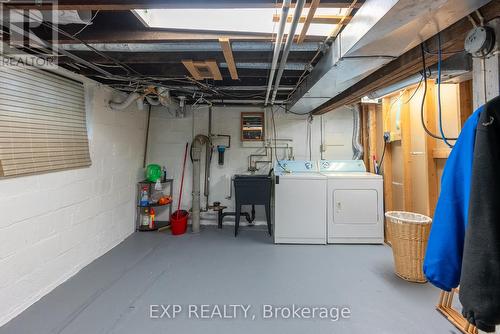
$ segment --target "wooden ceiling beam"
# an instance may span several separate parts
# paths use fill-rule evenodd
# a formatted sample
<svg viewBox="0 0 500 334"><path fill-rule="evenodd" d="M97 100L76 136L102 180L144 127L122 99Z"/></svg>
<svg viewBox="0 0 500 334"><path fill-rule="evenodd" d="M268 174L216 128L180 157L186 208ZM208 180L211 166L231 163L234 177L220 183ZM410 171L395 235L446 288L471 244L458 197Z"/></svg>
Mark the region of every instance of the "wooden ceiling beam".
<svg viewBox="0 0 500 334"><path fill-rule="evenodd" d="M312 0L310 6L307 17L305 20L303 27L299 36L297 39L297 43L299 43L299 44L303 42L306 36L308 30L311 23L314 22L316 9L317 9L320 4L320 0Z"/></svg>
<svg viewBox="0 0 500 334"><path fill-rule="evenodd" d="M344 24L346 24L350 21L351 17L345 17L341 15L320 15L309 18L309 12L307 16L301 16L299 19L299 23L305 23L309 22L308 27L311 23L316 24L337 24L341 22ZM273 22L279 22L280 19L280 15L274 14L273 17ZM291 23L294 16L290 15L287 18L287 23ZM314 11L310 10L310 12L312 11L314 16Z"/></svg>
<svg viewBox="0 0 500 334"><path fill-rule="evenodd" d="M171 31L158 29L144 30L106 30L88 32L84 32L78 36L79 39L88 43L134 43L149 42L153 43L157 42L180 41L217 41L221 37L227 37L234 41L272 41L270 34L235 34L204 32ZM76 40L60 35L55 44L80 44Z"/></svg>
<svg viewBox="0 0 500 334"><path fill-rule="evenodd" d="M182 60L182 63L186 68L193 78L194 79L200 81L198 80L203 80L203 77L195 65L193 60Z"/></svg>
<svg viewBox="0 0 500 334"><path fill-rule="evenodd" d="M350 20L350 16L353 11L359 3L361 1L357 0L353 0L349 7L348 7L346 12L344 16L339 23L337 27L336 26L330 35L330 36L336 38L337 36L340 32L344 24L345 25L347 22L347 20Z"/></svg>
<svg viewBox="0 0 500 334"><path fill-rule="evenodd" d="M110 11L140 9L158 9L181 8L257 8L282 7L281 2L266 0L215 0L211 1L201 0L191 0L187 1L183 0L111 0L107 1L95 0L58 0L58 10L93 10ZM28 0L21 3L4 3L11 8L26 9L34 9L45 10L54 8L49 1L45 2L37 0ZM321 8L348 8L351 2L347 0L323 0ZM306 9L311 4L306 4ZM292 3L292 8L296 5ZM361 7L358 4L357 8Z"/></svg>
<svg viewBox="0 0 500 334"><path fill-rule="evenodd" d="M219 42L223 51L224 57L228 66L228 69L233 80L238 80L238 75L236 67L232 50L229 38L225 37L221 38L219 38Z"/></svg>
<svg viewBox="0 0 500 334"><path fill-rule="evenodd" d="M208 60L210 61L205 61L205 63L207 67L211 73L214 80L219 80L217 81L223 80L222 76L216 61L214 60Z"/></svg>

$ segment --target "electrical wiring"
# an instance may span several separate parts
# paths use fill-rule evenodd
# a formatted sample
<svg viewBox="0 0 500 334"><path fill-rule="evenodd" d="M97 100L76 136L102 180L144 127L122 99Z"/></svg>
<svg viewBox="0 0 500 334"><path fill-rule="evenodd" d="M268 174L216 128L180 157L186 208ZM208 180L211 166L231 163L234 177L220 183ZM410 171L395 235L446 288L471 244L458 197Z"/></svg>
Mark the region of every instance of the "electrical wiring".
<svg viewBox="0 0 500 334"><path fill-rule="evenodd" d="M286 114L287 113L288 113L299 116L311 116L312 114L311 112L307 113L299 113L293 112L289 110L285 107L281 105L275 105L278 107L284 110Z"/></svg>
<svg viewBox="0 0 500 334"><path fill-rule="evenodd" d="M294 115L301 116L311 115L311 113L297 113L290 110L286 110L286 112Z"/></svg>
<svg viewBox="0 0 500 334"><path fill-rule="evenodd" d="M140 75L140 73L136 71L127 65L122 63L111 57L110 57L103 53L99 51L87 43L61 29L51 23L42 20L41 25L42 25L58 33L76 41L84 45L92 51L104 58L120 66L126 73L128 76L132 72L136 73L136 74ZM29 15L23 13L22 16L29 20L30 19Z"/></svg>
<svg viewBox="0 0 500 334"><path fill-rule="evenodd" d="M424 45L422 43L421 45L422 62L423 70L423 76L424 90L422 99L421 104L421 123L423 128L427 135L431 137L436 139L443 140L442 136L435 135L435 134L430 131L427 127L425 120L425 104L427 92L428 85L427 82L427 68L426 64L425 55ZM459 138L446 138L446 140L456 140Z"/></svg>
<svg viewBox="0 0 500 334"><path fill-rule="evenodd" d="M97 16L99 14L100 10L97 10L93 17L91 18L89 23L88 23L78 31L74 34L73 33L73 37L77 36L78 35L83 31L89 26L93 23L94 20Z"/></svg>
<svg viewBox="0 0 500 334"><path fill-rule="evenodd" d="M442 75L441 77L442 71L441 72L442 67L441 40L441 35L442 34L438 33L438 82L437 86L438 100L438 113L439 125L439 129L442 139L447 146L453 149L453 145L449 143L443 129L442 114L441 93L441 83Z"/></svg>
<svg viewBox="0 0 500 334"><path fill-rule="evenodd" d="M418 84L410 98L405 102L402 103L404 104L408 104L414 97L420 88L422 84L424 77L423 75L422 75L420 80Z"/></svg>
<svg viewBox="0 0 500 334"><path fill-rule="evenodd" d="M384 139L384 143L383 152L380 160L378 174L382 174L381 173L383 166L384 159L386 151L387 145L387 143Z"/></svg>
<svg viewBox="0 0 500 334"><path fill-rule="evenodd" d="M407 101L403 102L403 104L408 104L414 97L420 88L424 77L423 74L417 86L412 94L408 99ZM392 102L389 108L389 111L391 111L393 106L398 102L399 102L403 95L403 92L401 92L397 99ZM389 112L387 116L386 115L386 119L387 121L387 117L391 115L390 114Z"/></svg>

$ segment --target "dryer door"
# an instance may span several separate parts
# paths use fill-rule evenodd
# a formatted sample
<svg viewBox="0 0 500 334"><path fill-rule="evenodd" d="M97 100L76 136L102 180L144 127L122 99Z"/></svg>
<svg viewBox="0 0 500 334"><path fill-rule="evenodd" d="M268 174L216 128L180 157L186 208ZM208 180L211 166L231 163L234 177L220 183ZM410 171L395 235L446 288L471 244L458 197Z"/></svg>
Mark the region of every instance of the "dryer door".
<svg viewBox="0 0 500 334"><path fill-rule="evenodd" d="M383 243L383 220L381 183L377 182L346 182L343 180L340 182L332 182L333 186L329 186L329 213L328 238L330 243Z"/></svg>

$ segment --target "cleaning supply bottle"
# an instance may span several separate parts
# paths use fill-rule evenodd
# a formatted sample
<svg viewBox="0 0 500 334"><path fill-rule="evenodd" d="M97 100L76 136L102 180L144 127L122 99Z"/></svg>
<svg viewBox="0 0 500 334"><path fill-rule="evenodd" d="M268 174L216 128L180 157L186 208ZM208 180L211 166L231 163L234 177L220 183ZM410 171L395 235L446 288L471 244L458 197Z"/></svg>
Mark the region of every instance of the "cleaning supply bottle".
<svg viewBox="0 0 500 334"><path fill-rule="evenodd" d="M152 208L150 208L149 213L149 227L150 229L154 229L155 227L155 210Z"/></svg>
<svg viewBox="0 0 500 334"><path fill-rule="evenodd" d="M147 208L142 211L141 220L141 225L144 226L149 226L150 222L150 218L149 211Z"/></svg>
<svg viewBox="0 0 500 334"><path fill-rule="evenodd" d="M149 204L148 188L144 186L141 192L140 202L140 206L148 206Z"/></svg>
<svg viewBox="0 0 500 334"><path fill-rule="evenodd" d="M165 166L163 166L162 169L162 182L166 182L167 178L167 170Z"/></svg>

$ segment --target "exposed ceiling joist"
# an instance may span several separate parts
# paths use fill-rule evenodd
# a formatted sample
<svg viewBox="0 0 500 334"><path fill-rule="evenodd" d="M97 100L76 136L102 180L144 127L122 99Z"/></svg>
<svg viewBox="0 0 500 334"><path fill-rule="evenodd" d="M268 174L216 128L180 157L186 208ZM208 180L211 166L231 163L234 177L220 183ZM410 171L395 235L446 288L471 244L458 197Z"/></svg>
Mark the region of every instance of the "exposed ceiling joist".
<svg viewBox="0 0 500 334"><path fill-rule="evenodd" d="M219 42L223 51L224 57L228 66L229 71L232 79L234 80L238 80L238 75L234 59L230 41L229 38L223 37L225 38L219 38Z"/></svg>
<svg viewBox="0 0 500 334"><path fill-rule="evenodd" d="M357 0L353 0L346 12L345 15L341 20L338 25L330 35L331 37L335 37L336 38L338 34L339 34L341 30L343 25L344 25L349 21L351 17L350 16L354 9L358 7L356 6L359 5L359 1Z"/></svg>
<svg viewBox="0 0 500 334"><path fill-rule="evenodd" d="M320 0L312 0L308 14L306 19L305 20L302 30L297 40L297 43L301 43L303 42L305 38L311 22L313 22L316 10L320 4Z"/></svg>
<svg viewBox="0 0 500 334"><path fill-rule="evenodd" d="M110 11L140 9L157 9L180 8L251 8L274 7L281 7L283 3L269 0L215 0L211 1L201 0L191 0L187 1L183 0L111 0L107 1L93 0L58 0L58 9L63 10L97 10ZM54 7L50 1L44 2L36 0L30 1L23 1L17 4L13 3L8 4L10 8L29 9L50 9ZM323 0L321 7L326 8L348 8L351 0ZM306 8L310 5L306 3Z"/></svg>
<svg viewBox="0 0 500 334"><path fill-rule="evenodd" d="M299 19L299 23L304 23L305 25L308 21L308 28L311 23L318 24L337 24L342 21L343 24L347 24L351 18L347 16L344 20L344 16L340 15L321 15L310 17L309 12L307 16L301 16ZM280 18L280 15L273 14L273 22L279 22ZM294 16L290 15L287 18L287 23L291 23ZM312 15L314 15L315 10L314 10Z"/></svg>
<svg viewBox="0 0 500 334"><path fill-rule="evenodd" d="M152 43L157 42L180 41L217 41L221 36L225 36L233 40L266 41L272 40L269 34L232 34L213 32L179 31L158 30L152 29L150 30L112 30L96 31L89 33L85 32L78 36L79 39L88 43L134 43L147 42ZM53 41L62 44L74 44L79 42L64 36L59 36L58 41Z"/></svg>
<svg viewBox="0 0 500 334"><path fill-rule="evenodd" d="M198 70L193 61L191 60L182 60L183 65L184 65L191 75L195 80L202 80L203 78L201 74Z"/></svg>

